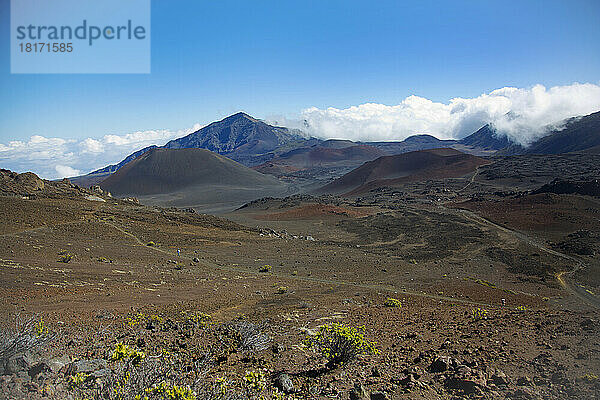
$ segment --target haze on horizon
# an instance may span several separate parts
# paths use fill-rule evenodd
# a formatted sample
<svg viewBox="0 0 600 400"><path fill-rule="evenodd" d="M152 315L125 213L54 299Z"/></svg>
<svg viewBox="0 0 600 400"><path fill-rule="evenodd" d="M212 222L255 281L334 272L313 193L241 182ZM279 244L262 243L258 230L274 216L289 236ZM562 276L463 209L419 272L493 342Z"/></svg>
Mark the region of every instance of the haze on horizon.
<svg viewBox="0 0 600 400"><path fill-rule="evenodd" d="M543 135L547 126L555 126L565 118L600 111L600 54L597 49L600 30L595 17L600 14L599 2L582 0L574 2L549 1L542 3L527 2L509 7L503 2L424 2L402 3L385 1L374 4L360 1L304 2L264 2L259 5L233 1L205 4L183 1L176 8L162 2L152 3L152 74L141 75L10 75L7 27L1 36L0 95L0 166L21 172L31 170L48 179L85 173L120 160L132 152L152 144L161 145L238 111L284 126L302 128L313 137L361 140L401 140L413 134L426 133L441 138L463 138L487 123L519 143L526 144ZM0 5L1 26L9 27L8 1Z"/></svg>

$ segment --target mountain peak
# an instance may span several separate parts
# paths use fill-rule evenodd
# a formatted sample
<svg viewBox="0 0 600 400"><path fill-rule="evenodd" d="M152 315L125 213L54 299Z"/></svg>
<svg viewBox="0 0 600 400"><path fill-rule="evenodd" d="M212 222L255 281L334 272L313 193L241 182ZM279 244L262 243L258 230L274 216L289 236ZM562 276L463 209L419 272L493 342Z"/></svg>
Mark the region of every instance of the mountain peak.
<svg viewBox="0 0 600 400"><path fill-rule="evenodd" d="M504 136L497 135L494 127L490 124L486 124L474 133L460 140L460 144L488 150L492 150L494 151L506 148L512 144L511 140Z"/></svg>
<svg viewBox="0 0 600 400"><path fill-rule="evenodd" d="M272 152L284 146L303 140L297 132L281 127L272 126L243 112L239 112L221 120L208 125L184 137L170 141L164 147L173 149L182 148L203 148L220 154L224 154L230 158L247 165L258 165L273 157Z"/></svg>
<svg viewBox="0 0 600 400"><path fill-rule="evenodd" d="M261 121L257 119L244 112L240 111L225 118L218 122L232 122L242 120L248 120L253 122L257 122Z"/></svg>

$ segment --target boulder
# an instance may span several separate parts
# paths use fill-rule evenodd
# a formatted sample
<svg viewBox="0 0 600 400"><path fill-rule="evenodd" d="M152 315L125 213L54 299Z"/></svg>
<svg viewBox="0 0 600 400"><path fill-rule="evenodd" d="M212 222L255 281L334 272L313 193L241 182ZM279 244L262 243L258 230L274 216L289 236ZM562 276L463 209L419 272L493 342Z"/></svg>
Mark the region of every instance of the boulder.
<svg viewBox="0 0 600 400"><path fill-rule="evenodd" d="M505 373L498 369L497 368L491 377L492 382L496 385L507 385L509 384L509 380Z"/></svg>
<svg viewBox="0 0 600 400"><path fill-rule="evenodd" d="M17 374L21 372L27 372L35 363L34 357L28 352L12 356L5 362L4 367L3 375L8 375Z"/></svg>
<svg viewBox="0 0 600 400"><path fill-rule="evenodd" d="M533 382L531 378L528 376L522 376L517 379L517 385L522 386L532 386Z"/></svg>
<svg viewBox="0 0 600 400"><path fill-rule="evenodd" d="M52 372L52 368L51 370L48 360L44 360L44 361L38 363L32 366L28 369L28 373L31 378L33 379L37 377L38 375L42 374L46 374Z"/></svg>
<svg viewBox="0 0 600 400"><path fill-rule="evenodd" d="M388 400L389 398L386 393L382 392L372 392L370 395L370 399L373 400Z"/></svg>
<svg viewBox="0 0 600 400"><path fill-rule="evenodd" d="M106 360L102 359L93 359L89 360L81 360L70 363L67 368L68 375L74 375L80 373L90 374L96 371L104 369L108 367Z"/></svg>
<svg viewBox="0 0 600 400"><path fill-rule="evenodd" d="M451 358L446 356L440 356L433 361L429 368L430 371L435 373L447 371L451 366L452 365Z"/></svg>
<svg viewBox="0 0 600 400"><path fill-rule="evenodd" d="M291 393L295 391L294 386L292 381L289 375L285 373L280 373L275 380L275 386L279 389L285 393Z"/></svg>
<svg viewBox="0 0 600 400"><path fill-rule="evenodd" d="M358 383L356 383L352 389L350 391L349 396L350 400L365 400L369 399L369 395L368 393L362 384Z"/></svg>
<svg viewBox="0 0 600 400"><path fill-rule="evenodd" d="M516 400L529 400L540 399L539 394L530 388L522 387L515 389L510 398Z"/></svg>

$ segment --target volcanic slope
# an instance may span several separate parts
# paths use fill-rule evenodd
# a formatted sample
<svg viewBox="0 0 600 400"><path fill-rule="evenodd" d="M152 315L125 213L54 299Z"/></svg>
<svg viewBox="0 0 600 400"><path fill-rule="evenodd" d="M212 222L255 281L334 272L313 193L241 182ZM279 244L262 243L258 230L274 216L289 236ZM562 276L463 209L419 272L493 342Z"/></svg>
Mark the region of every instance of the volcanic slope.
<svg viewBox="0 0 600 400"><path fill-rule="evenodd" d="M137 196L144 204L193 208L205 212L218 212L235 208L256 198L271 195L281 195L286 193L287 187L275 178L252 170L234 161L205 149L161 149L157 148L150 151L127 164L102 182L101 187L117 196Z"/></svg>
<svg viewBox="0 0 600 400"><path fill-rule="evenodd" d="M456 150L447 148L440 148L406 153L398 155L381 157L373 161L368 162L320 189L319 191L325 193L359 193L380 187L431 179L438 179L463 176L475 170L479 166L489 163L488 160L468 154L462 153Z"/></svg>

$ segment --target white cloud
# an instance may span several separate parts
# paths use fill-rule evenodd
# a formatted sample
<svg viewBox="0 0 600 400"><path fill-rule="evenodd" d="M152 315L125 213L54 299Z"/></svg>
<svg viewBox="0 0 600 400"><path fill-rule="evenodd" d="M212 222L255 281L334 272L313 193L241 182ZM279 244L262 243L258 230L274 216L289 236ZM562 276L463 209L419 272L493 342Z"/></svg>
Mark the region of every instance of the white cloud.
<svg viewBox="0 0 600 400"><path fill-rule="evenodd" d="M400 104L391 106L382 104L368 103L343 109L332 108L322 109L314 107L304 110L301 114L301 119L308 122L310 134L325 138L335 138L368 141L385 140L402 140L414 134L427 133L442 138L462 138L472 133L487 123L493 123L499 133L525 145L547 133L547 126L556 126L566 118L588 114L600 110L600 86L588 83L584 84L575 83L567 86L558 86L548 89L540 84L526 89L510 87L501 88L474 98L453 98L447 103L434 102L425 98L414 96L407 97ZM292 125L291 121L286 120L287 125ZM296 127L303 128L300 124L296 123Z"/></svg>
<svg viewBox="0 0 600 400"><path fill-rule="evenodd" d="M102 153L105 149L104 145L101 141L93 139L94 138L87 138L80 143L81 152L84 153L91 153L93 154L98 153Z"/></svg>
<svg viewBox="0 0 600 400"><path fill-rule="evenodd" d="M58 175L58 178L65 177L69 177L76 176L80 175L80 171L69 166L61 165L57 165L56 164L55 169Z"/></svg>
<svg viewBox="0 0 600 400"><path fill-rule="evenodd" d="M188 134L201 128L200 124L195 124L192 128L178 131L164 130L157 130L141 131L119 135L112 134L106 135L101 138L85 138L80 140L44 137L40 135L32 135L28 141L12 141L5 144L0 144L0 167L10 169L19 172L31 171L46 179L56 179L75 176L116 163L135 151L151 145L163 145L168 141Z"/></svg>

